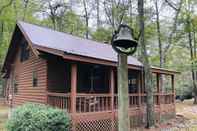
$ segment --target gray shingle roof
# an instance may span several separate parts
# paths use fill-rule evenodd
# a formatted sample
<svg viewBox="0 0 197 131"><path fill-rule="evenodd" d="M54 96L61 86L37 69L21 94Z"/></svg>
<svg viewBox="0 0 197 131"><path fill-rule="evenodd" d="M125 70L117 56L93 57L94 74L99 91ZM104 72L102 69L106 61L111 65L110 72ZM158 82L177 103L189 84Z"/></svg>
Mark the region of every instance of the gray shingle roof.
<svg viewBox="0 0 197 131"><path fill-rule="evenodd" d="M25 33L33 45L36 45L53 49L55 49L76 55L85 56L83 57L88 57L105 60L115 62L117 62L117 53L112 49L111 45L107 44L100 43L92 40L89 40L74 36L69 34L56 31L55 31L51 29L35 25L19 21L18 23ZM140 62L135 58L129 55L128 60L128 64L130 64L138 66L142 66L142 63Z"/></svg>

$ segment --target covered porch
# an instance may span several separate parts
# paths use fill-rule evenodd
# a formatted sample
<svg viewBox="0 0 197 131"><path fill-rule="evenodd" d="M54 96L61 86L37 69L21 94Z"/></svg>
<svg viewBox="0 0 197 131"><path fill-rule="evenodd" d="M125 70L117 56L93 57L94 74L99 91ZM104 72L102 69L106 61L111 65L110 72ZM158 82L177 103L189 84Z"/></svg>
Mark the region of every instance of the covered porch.
<svg viewBox="0 0 197 131"><path fill-rule="evenodd" d="M75 128L80 128L80 131L90 125L91 125L92 129L97 128L100 130L106 130L111 124L111 128L116 128L117 116L118 101L117 88L117 71L115 67L81 62L68 61L56 59L56 60L48 62L48 81L47 100L47 104L59 108L66 110L71 114L73 122L77 125ZM152 69L153 74L154 90L154 99L157 122L161 121L161 116L168 114L172 115L175 111L175 102L174 77L174 73L166 70L162 70L157 68ZM144 85L144 76L143 72L141 68L129 68L128 76L129 80L129 112L130 116L137 119L131 119L131 126L137 126L141 125L145 122L146 106L146 93ZM163 82L164 87L161 87L161 82ZM98 126L101 124L102 128Z"/></svg>

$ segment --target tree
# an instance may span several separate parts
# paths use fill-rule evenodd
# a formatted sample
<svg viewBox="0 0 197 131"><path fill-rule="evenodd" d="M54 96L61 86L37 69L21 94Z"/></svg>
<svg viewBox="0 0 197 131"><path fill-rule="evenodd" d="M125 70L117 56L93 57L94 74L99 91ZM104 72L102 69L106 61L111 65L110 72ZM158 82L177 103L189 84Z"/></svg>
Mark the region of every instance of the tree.
<svg viewBox="0 0 197 131"><path fill-rule="evenodd" d="M110 24L112 28L112 33L123 21L123 19L126 15L127 10L128 12L128 8L129 6L128 1L112 0L105 0L103 4L104 4L104 10L107 17L107 20L109 24Z"/></svg>
<svg viewBox="0 0 197 131"><path fill-rule="evenodd" d="M146 46L145 41L144 32L145 34L144 21L144 0L138 0L138 5L139 21L139 27L140 37L139 41L141 46L142 62L144 66L145 85L146 89L147 97L147 128L149 128L155 125L154 114L154 110L153 93L152 78L151 69L150 71L150 66L148 58Z"/></svg>
<svg viewBox="0 0 197 131"><path fill-rule="evenodd" d="M194 95L194 104L197 104L197 72L195 68L195 59L197 58L196 53L196 48L195 31L195 24L191 21L194 21L195 18L194 13L194 5L197 4L195 1L190 0L188 1L182 1L184 2L183 4L184 6L182 11L182 15L180 20L184 31L187 37L183 37L187 39L188 46L185 47L188 48L190 53L191 66L190 71L191 69L192 83Z"/></svg>

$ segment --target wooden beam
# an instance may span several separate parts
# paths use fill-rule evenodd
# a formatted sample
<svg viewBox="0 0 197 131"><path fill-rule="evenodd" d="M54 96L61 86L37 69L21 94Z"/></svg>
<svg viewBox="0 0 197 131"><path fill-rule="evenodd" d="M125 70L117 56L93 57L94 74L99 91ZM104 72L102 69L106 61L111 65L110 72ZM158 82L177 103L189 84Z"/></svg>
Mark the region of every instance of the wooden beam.
<svg viewBox="0 0 197 131"><path fill-rule="evenodd" d="M77 64L72 64L71 67L71 113L75 114L76 112L76 101L77 87Z"/></svg>

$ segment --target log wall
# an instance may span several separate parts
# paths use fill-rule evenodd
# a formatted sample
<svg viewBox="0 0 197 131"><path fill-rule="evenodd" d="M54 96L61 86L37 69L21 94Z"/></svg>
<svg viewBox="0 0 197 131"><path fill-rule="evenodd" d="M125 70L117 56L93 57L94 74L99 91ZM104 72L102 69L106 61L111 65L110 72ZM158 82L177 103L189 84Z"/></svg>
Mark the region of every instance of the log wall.
<svg viewBox="0 0 197 131"><path fill-rule="evenodd" d="M7 81L8 92L10 92L7 94L12 94L13 98L13 104L14 106L24 104L25 102L29 102L46 103L46 99L47 79L47 61L41 58L34 55L32 51L30 51L30 56L28 60L21 62L20 59L20 48L19 48L16 54L15 59L13 63L11 71L10 76ZM37 75L38 85L35 87L33 87L33 71L35 71ZM14 83L17 83L17 93L14 93L12 86L14 85L13 80L14 78L16 82Z"/></svg>

